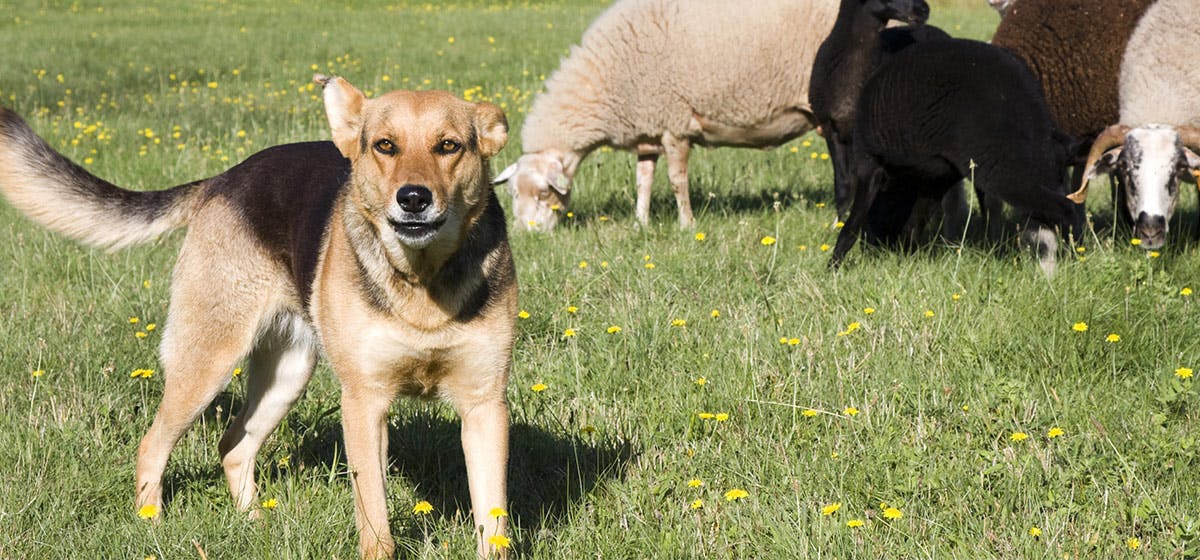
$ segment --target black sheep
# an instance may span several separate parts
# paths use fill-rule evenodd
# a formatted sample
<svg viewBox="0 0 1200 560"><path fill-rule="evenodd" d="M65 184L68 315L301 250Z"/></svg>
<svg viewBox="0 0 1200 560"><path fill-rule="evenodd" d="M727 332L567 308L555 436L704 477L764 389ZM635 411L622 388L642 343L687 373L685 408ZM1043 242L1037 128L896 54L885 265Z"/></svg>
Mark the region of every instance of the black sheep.
<svg viewBox="0 0 1200 560"><path fill-rule="evenodd" d="M930 10L925 0L841 0L837 18L832 29L819 48L813 63L809 89L809 99L814 116L826 141L834 170L835 205L840 216L845 216L849 209L852 192L847 181L847 168L858 97L869 76L889 56L915 43L950 37L935 27L922 25L928 17ZM886 29L890 20L904 21L918 26Z"/></svg>
<svg viewBox="0 0 1200 560"><path fill-rule="evenodd" d="M1051 272L1056 241L1042 226L1074 227L1080 215L1076 206L1059 191L1074 141L1055 127L1038 82L1024 62L1001 48L975 41L952 39L915 44L894 56L867 81L860 96L849 164L849 177L854 189L852 208L832 254L830 267L836 267L856 242L866 223L873 203L883 192L891 215L902 215L915 204L938 199L965 177L973 177L978 190L1025 211L1038 226L1038 241L1044 268Z"/></svg>

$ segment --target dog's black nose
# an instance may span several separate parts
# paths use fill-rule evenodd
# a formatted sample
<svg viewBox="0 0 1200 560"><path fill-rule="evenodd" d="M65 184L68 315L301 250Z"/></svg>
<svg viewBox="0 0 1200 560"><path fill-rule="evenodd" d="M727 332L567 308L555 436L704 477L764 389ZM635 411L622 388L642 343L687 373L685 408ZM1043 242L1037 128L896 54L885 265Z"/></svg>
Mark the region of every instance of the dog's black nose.
<svg viewBox="0 0 1200 560"><path fill-rule="evenodd" d="M423 211L431 204L433 199L432 192L427 188L423 186L413 185L406 185L398 191L396 197L401 209L406 212L413 213L419 213Z"/></svg>

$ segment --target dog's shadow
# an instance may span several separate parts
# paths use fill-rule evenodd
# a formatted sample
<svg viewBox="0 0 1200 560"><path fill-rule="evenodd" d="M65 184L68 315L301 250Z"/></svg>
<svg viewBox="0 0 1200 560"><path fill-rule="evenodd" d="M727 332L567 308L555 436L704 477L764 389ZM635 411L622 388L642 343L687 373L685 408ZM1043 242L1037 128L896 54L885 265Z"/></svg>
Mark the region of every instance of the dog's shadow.
<svg viewBox="0 0 1200 560"><path fill-rule="evenodd" d="M597 435L567 435L515 420L510 429L510 452L508 472L509 515L513 525L526 535L554 529L582 499L606 483L623 479L636 451L626 442ZM389 421L389 479L399 478L413 487L418 500L429 501L437 516L469 516L470 502L465 463L461 443L461 423L428 407ZM259 457L260 485L295 475L294 470L315 468L324 471L347 472L339 409L334 404L321 412L305 415L290 414L281 429L291 433L290 466L284 470L263 461L272 445L269 440ZM227 495L220 464L195 470L171 470L166 488L210 486ZM400 522L412 504L401 504L389 497L393 533L400 539L420 541L424 536L418 524ZM227 410L240 410L242 401L228 392L209 409L210 415L218 402Z"/></svg>

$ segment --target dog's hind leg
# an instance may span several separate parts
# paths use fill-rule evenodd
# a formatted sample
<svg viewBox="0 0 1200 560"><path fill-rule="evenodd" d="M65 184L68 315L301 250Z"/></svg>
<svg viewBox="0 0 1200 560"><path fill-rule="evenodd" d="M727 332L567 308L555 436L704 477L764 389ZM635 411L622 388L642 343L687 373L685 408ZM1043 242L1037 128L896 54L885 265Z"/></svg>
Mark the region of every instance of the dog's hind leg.
<svg viewBox="0 0 1200 560"><path fill-rule="evenodd" d="M255 458L263 442L274 430L302 393L310 378L316 363L316 339L312 330L299 315L287 314L275 320L269 329L261 335L249 358L247 369L247 393L245 403L222 437L219 448L225 473L235 505L241 511L250 510L256 502Z"/></svg>

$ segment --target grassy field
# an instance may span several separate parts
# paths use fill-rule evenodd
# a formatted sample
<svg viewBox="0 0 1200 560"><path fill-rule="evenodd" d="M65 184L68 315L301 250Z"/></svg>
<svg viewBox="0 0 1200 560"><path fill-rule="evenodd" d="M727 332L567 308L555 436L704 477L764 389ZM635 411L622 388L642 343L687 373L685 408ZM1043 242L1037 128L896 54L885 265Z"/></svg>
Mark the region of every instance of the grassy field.
<svg viewBox="0 0 1200 560"><path fill-rule="evenodd" d="M551 235L513 234L522 292L510 399L514 418L510 486L514 549L527 558L1192 558L1200 556L1200 485L1196 484L1200 394L1187 368L1200 368L1200 337L1194 336L1197 198L1187 189L1170 245L1158 255L1129 246L1129 232L1111 228L1113 210L1103 189L1088 203L1096 226L1079 253L1064 252L1055 278L1042 277L1031 254L1011 244L989 245L973 229L963 244L932 243L912 254L857 248L837 274L824 268L834 238L831 175L821 139L807 136L774 151L699 150L692 162L696 231L677 230L674 204L661 171L649 229L633 226L633 156L604 150L586 159L577 178L574 218ZM369 91L440 88L505 106L514 138L494 163L497 169L518 158L520 124L541 82L606 2L352 2L342 6L292 2L18 2L0 0L0 101L25 116L53 145L100 176L129 188L156 189L217 173L259 149L280 143L328 138L322 106L309 81L314 71L340 74ZM217 441L244 393L237 378L177 447L168 470L166 517L158 526L138 518L132 506L134 451L155 410L163 383L156 356L171 267L182 233L114 255L91 250L45 232L0 204L0 558L351 558L356 544L335 380L325 366L259 457L264 516L255 523L234 511L219 465ZM391 524L405 558L463 558L473 549L457 420L445 405L405 400L392 409ZM957 35L987 39L998 19L982 0L935 3L933 22ZM412 510L423 499L435 508L426 516Z"/></svg>

